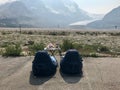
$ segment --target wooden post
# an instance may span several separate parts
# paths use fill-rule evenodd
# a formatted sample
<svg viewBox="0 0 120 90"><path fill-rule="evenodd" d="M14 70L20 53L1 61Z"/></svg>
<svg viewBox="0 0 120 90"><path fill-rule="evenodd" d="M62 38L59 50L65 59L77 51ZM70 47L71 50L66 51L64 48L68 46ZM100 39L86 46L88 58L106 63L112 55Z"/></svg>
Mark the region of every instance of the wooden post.
<svg viewBox="0 0 120 90"><path fill-rule="evenodd" d="M19 25L20 35L22 31L21 30L21 25Z"/></svg>

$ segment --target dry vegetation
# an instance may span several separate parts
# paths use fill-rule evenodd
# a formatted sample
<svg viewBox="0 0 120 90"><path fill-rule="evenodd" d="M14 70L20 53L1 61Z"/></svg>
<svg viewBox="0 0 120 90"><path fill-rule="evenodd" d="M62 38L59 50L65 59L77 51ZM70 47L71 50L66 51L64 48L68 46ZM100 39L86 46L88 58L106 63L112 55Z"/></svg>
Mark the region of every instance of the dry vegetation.
<svg viewBox="0 0 120 90"><path fill-rule="evenodd" d="M43 43L45 47L50 42L54 43L58 43L62 46L64 40L68 40L69 42L73 44L73 48L75 48L79 50L83 55L87 56L91 55L92 56L119 56L120 54L120 31L100 31L91 31L77 30L73 30L65 29L67 30L49 29L28 29L21 29L21 32L18 27L13 29L8 28L10 29L1 29L0 32L0 48L1 54L5 51L5 47L7 47L9 45L15 45L19 43L22 49L23 54L25 55L29 55L30 51L30 45L39 44ZM102 51L98 50L101 48ZM42 49L43 48L38 48L38 49ZM34 48L36 49L37 48L33 47ZM39 47L39 45L37 46Z"/></svg>

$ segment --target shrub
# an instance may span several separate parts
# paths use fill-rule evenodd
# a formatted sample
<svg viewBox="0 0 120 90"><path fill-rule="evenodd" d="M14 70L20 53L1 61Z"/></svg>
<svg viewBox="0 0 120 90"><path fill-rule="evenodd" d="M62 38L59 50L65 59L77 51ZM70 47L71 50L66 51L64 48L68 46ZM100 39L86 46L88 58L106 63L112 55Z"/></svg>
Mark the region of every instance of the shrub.
<svg viewBox="0 0 120 90"><path fill-rule="evenodd" d="M31 35L34 33L31 31L29 31L28 34Z"/></svg>
<svg viewBox="0 0 120 90"><path fill-rule="evenodd" d="M5 35L10 34L13 32L5 31L0 32L3 34L1 35Z"/></svg>
<svg viewBox="0 0 120 90"><path fill-rule="evenodd" d="M43 50L45 45L42 43L36 43L34 44L29 46L29 49L32 55L34 55L37 51L42 50Z"/></svg>
<svg viewBox="0 0 120 90"><path fill-rule="evenodd" d="M74 43L73 45L74 49L80 50L79 49L83 48L83 45L82 44Z"/></svg>
<svg viewBox="0 0 120 90"><path fill-rule="evenodd" d="M105 46L101 46L103 47L99 47L99 52L106 53L106 52L110 52L109 48Z"/></svg>
<svg viewBox="0 0 120 90"><path fill-rule="evenodd" d="M49 32L49 35L51 35L55 36L59 33L55 32Z"/></svg>
<svg viewBox="0 0 120 90"><path fill-rule="evenodd" d="M100 44L89 45L87 44L82 44L74 43L73 45L74 49L77 49L83 56L88 57L98 57L98 55L96 53L100 52L98 53L104 53L111 54L111 53L108 47L100 45Z"/></svg>
<svg viewBox="0 0 120 90"><path fill-rule="evenodd" d="M59 35L66 35L68 34L64 31L62 31L62 33L61 31Z"/></svg>
<svg viewBox="0 0 120 90"><path fill-rule="evenodd" d="M0 47L4 47L2 48L6 47L12 43L9 42L2 42L1 44L0 42Z"/></svg>
<svg viewBox="0 0 120 90"><path fill-rule="evenodd" d="M73 49L74 47L71 41L66 39L64 40L63 41L62 47L61 45L63 51L67 51L69 49Z"/></svg>
<svg viewBox="0 0 120 90"><path fill-rule="evenodd" d="M0 55L4 54L3 53L3 50L0 49Z"/></svg>
<svg viewBox="0 0 120 90"><path fill-rule="evenodd" d="M99 56L95 53L90 53L90 57L97 57Z"/></svg>
<svg viewBox="0 0 120 90"><path fill-rule="evenodd" d="M3 56L20 56L22 51L22 50L19 44L15 44L17 45L9 45L6 47L5 48L5 53L4 51Z"/></svg>
<svg viewBox="0 0 120 90"><path fill-rule="evenodd" d="M33 45L34 43L34 41L30 41L32 40L28 41L28 43L29 45Z"/></svg>
<svg viewBox="0 0 120 90"><path fill-rule="evenodd" d="M96 53L98 48L98 45L93 45L81 44L74 43L73 45L75 49L76 49L82 53L86 53L87 54L92 53Z"/></svg>

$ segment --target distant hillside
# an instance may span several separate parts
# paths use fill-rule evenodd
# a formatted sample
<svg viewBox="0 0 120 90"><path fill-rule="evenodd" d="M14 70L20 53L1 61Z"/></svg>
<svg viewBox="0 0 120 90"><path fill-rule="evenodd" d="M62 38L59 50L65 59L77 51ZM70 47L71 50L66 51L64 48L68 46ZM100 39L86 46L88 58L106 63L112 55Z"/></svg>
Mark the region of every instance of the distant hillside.
<svg viewBox="0 0 120 90"><path fill-rule="evenodd" d="M30 22L30 19L32 23L32 19L30 14L32 13L24 4L24 3L17 1L16 1L11 3L7 3L5 4L0 6L0 26L7 27L18 27L19 24L26 26L30 26L28 22Z"/></svg>
<svg viewBox="0 0 120 90"><path fill-rule="evenodd" d="M70 24L71 23L84 20L88 20L92 19L91 16L88 15L88 13L80 9L76 3L72 0L39 0L18 0L20 1L15 1L10 3L6 3L6 4L0 6L0 26L9 27L15 27L19 25L25 26L28 27L55 27L59 25L59 26L64 27Z"/></svg>
<svg viewBox="0 0 120 90"><path fill-rule="evenodd" d="M111 11L107 14L106 14L102 20L98 20L88 24L87 27L94 28L102 29L106 29L117 28L115 29L120 28L120 6L116 8Z"/></svg>

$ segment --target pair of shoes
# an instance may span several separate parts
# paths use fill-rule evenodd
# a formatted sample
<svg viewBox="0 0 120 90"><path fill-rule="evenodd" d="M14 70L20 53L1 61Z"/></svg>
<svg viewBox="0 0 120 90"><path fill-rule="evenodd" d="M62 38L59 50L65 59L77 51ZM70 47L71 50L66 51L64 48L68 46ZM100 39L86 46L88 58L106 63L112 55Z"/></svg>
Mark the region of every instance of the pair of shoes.
<svg viewBox="0 0 120 90"><path fill-rule="evenodd" d="M37 52L33 61L32 68L33 75L38 77L41 76L50 76L55 74L58 64L58 63L55 57L54 56L50 56L46 51L40 51L38 52ZM82 59L80 55L77 50L71 49L73 50L68 50L64 57L62 59L60 63L60 69L62 73L69 74L80 74L82 71L82 67L83 67L82 63Z"/></svg>

